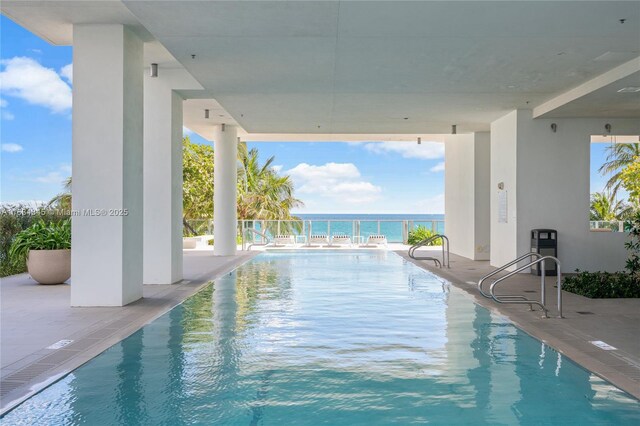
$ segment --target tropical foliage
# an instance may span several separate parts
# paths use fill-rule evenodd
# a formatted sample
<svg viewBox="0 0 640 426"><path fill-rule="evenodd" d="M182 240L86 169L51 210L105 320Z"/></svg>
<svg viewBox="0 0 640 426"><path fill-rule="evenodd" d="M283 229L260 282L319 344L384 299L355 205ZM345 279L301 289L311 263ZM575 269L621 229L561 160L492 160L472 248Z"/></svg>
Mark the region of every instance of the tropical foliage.
<svg viewBox="0 0 640 426"><path fill-rule="evenodd" d="M212 218L213 212L213 191L214 155L213 148L209 145L199 144L191 142L187 135L183 140L183 217L191 219L207 219Z"/></svg>
<svg viewBox="0 0 640 426"><path fill-rule="evenodd" d="M408 238L408 245L414 245L435 235L436 233L422 225L418 225L415 229L409 231ZM430 246L440 244L440 240L436 241L433 241L428 244Z"/></svg>
<svg viewBox="0 0 640 426"><path fill-rule="evenodd" d="M72 198L71 194L72 182L72 177L67 177L63 182L63 192L58 194L49 201L48 206L56 209L70 211L72 207Z"/></svg>
<svg viewBox="0 0 640 426"><path fill-rule="evenodd" d="M26 264L24 259L12 259L9 254L10 249L16 235L41 220L47 223L55 223L67 220L69 216L64 212L43 206L39 206L20 204L0 205L0 277L21 273L26 271Z"/></svg>
<svg viewBox="0 0 640 426"><path fill-rule="evenodd" d="M637 211L640 209L640 156L636 156L631 164L630 164L620 172L620 179L621 185L629 194L629 199Z"/></svg>
<svg viewBox="0 0 640 426"><path fill-rule="evenodd" d="M48 250L71 249L71 220L67 219L63 221L46 223L44 220L40 219L28 228L21 231L14 238L9 251L9 258L14 262L21 262L25 261L30 250Z"/></svg>
<svg viewBox="0 0 640 426"><path fill-rule="evenodd" d="M629 166L637 162L640 155L640 143L613 143L607 147L607 155L606 162L599 168L599 172L604 176L611 175L607 183L605 188L611 192L612 196L616 196L623 183L623 171Z"/></svg>
<svg viewBox="0 0 640 426"><path fill-rule="evenodd" d="M590 221L612 221L621 220L630 214L630 206L620 200L616 200L612 195L604 192L598 192L591 194L590 209Z"/></svg>
<svg viewBox="0 0 640 426"><path fill-rule="evenodd" d="M237 185L238 197L238 218L248 220L288 220L295 219L291 214L292 209L302 205L301 200L295 198L293 183L290 177L279 175L272 166L275 157L268 158L263 164L260 162L258 150L254 149L248 150L245 143L239 143L238 148L238 159L237 163L238 175ZM187 234L196 234L201 232L194 224L203 224L207 222L196 219L212 219L214 210L213 197L214 150L211 146L192 143L187 135L183 141L183 220Z"/></svg>

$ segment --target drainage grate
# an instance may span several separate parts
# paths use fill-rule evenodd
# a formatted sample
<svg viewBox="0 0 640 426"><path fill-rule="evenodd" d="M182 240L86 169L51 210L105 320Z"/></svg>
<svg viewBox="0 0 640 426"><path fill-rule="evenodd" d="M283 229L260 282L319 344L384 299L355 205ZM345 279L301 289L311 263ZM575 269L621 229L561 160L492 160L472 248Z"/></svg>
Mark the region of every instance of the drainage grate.
<svg viewBox="0 0 640 426"><path fill-rule="evenodd" d="M2 381L0 384L0 395L4 396L5 395L14 390L25 384L23 382L13 381Z"/></svg>
<svg viewBox="0 0 640 426"><path fill-rule="evenodd" d="M589 311L577 311L575 312L581 315L594 315L594 313Z"/></svg>
<svg viewBox="0 0 640 426"><path fill-rule="evenodd" d="M5 381L14 382L27 382L33 379L43 373L55 367L56 366L52 364L48 364L34 363L6 377L2 382L3 384Z"/></svg>
<svg viewBox="0 0 640 426"><path fill-rule="evenodd" d="M524 290L524 293L538 293L534 290Z"/></svg>

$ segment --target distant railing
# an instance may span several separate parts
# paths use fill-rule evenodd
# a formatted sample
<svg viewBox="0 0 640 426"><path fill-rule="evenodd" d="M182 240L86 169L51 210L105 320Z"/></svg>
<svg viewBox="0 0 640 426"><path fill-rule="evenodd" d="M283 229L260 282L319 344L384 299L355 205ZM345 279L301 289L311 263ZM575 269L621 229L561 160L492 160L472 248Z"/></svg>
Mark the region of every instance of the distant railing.
<svg viewBox="0 0 640 426"><path fill-rule="evenodd" d="M594 232L625 232L625 227L626 221L590 221L590 230Z"/></svg>
<svg viewBox="0 0 640 426"><path fill-rule="evenodd" d="M409 232L422 225L436 234L444 233L444 220L405 220L391 219L381 220L359 219L332 219L329 220L239 220L239 235L245 235L242 229L253 228L267 235L272 238L276 235L293 235L298 240L302 241L303 237L309 238L312 234L323 234L328 236L347 235L355 242L359 241L364 243L370 235L385 235L389 243L407 243ZM259 241L250 241L250 243L263 243L258 235L253 235Z"/></svg>

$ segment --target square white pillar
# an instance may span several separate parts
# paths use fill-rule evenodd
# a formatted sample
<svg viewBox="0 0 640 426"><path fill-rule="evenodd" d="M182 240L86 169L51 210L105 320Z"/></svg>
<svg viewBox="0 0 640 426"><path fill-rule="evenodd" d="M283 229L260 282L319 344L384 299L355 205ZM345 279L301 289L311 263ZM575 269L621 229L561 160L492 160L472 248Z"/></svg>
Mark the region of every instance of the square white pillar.
<svg viewBox="0 0 640 426"><path fill-rule="evenodd" d="M183 182L182 169L182 151L183 99L171 88L170 70L160 70L158 77L145 76L144 81L144 268L144 284L170 284L181 280L183 271L182 231L182 186Z"/></svg>
<svg viewBox="0 0 640 426"><path fill-rule="evenodd" d="M489 214L490 206L490 137L488 132L478 132L470 134L450 135L445 138L445 229L450 242L450 248L451 252L473 260L488 260L490 253L490 218Z"/></svg>
<svg viewBox="0 0 640 426"><path fill-rule="evenodd" d="M237 246L237 174L237 127L228 125L218 125L215 130L214 137L214 255L221 256L230 256L236 254Z"/></svg>
<svg viewBox="0 0 640 426"><path fill-rule="evenodd" d="M74 73L73 96L73 207L75 215L72 220L72 273L71 306L123 306L142 297L143 221L143 86L142 41L124 25L74 25L74 49L73 53Z"/></svg>

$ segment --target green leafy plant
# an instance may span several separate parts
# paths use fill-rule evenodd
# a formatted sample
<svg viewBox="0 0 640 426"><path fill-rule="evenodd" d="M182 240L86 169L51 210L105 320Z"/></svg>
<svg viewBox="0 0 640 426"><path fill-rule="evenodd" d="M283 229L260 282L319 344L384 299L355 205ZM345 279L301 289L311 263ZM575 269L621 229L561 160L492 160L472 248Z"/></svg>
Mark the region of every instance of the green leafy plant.
<svg viewBox="0 0 640 426"><path fill-rule="evenodd" d="M63 221L55 223L47 223L42 220L36 222L28 228L24 229L16 235L11 245L9 252L9 256L12 262L24 262L26 259L30 250L46 250L71 249L71 221L68 219Z"/></svg>
<svg viewBox="0 0 640 426"><path fill-rule="evenodd" d="M640 285L640 212L636 212L627 223L626 226L630 239L625 243L625 246L629 252L629 256L626 263L626 268L630 276Z"/></svg>
<svg viewBox="0 0 640 426"><path fill-rule="evenodd" d="M9 256L9 250L16 235L21 231L28 228L39 220L43 220L47 223L55 223L69 219L68 211L41 206L33 204L16 203L14 204L5 204L0 207L0 277L21 273L26 271L26 264L24 260L18 261L12 261Z"/></svg>
<svg viewBox="0 0 640 426"><path fill-rule="evenodd" d="M624 272L618 272L612 273L597 271L599 272L589 272L576 270L577 274L572 276L565 277L563 281L563 290L591 298L631 298L640 297L640 283L632 276Z"/></svg>
<svg viewBox="0 0 640 426"><path fill-rule="evenodd" d="M415 229L410 231L408 235L408 244L413 245L433 236L437 234L436 233L422 225L418 225ZM436 245L440 245L440 240L436 240L429 243L430 246Z"/></svg>

